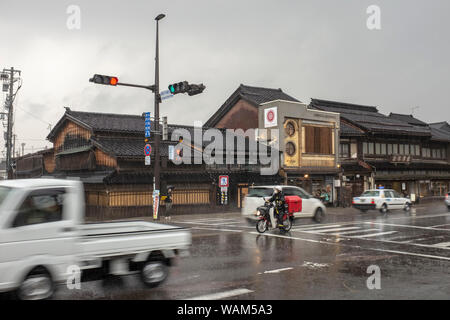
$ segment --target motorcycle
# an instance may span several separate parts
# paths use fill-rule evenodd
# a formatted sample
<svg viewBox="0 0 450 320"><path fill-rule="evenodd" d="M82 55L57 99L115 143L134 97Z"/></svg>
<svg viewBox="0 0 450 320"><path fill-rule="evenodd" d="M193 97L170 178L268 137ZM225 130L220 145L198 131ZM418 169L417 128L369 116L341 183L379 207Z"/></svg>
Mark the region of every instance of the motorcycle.
<svg viewBox="0 0 450 320"><path fill-rule="evenodd" d="M270 211L273 207L274 213L274 219L276 223L278 228L282 231L287 232L292 228L293 214L287 212L289 211L286 204L282 220L283 222L283 226L278 226L277 220L278 210L272 203L266 202L263 206L258 207L256 214L258 216L258 220L256 226L256 228L259 233L263 233L269 229L273 228L270 215Z"/></svg>

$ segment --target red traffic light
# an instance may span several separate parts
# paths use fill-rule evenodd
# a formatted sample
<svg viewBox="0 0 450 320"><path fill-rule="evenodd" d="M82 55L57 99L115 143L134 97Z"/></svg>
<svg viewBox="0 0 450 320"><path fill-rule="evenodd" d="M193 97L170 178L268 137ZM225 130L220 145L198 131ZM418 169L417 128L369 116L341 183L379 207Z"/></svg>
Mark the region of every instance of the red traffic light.
<svg viewBox="0 0 450 320"><path fill-rule="evenodd" d="M118 83L118 78L116 77L111 77L110 80L110 85L112 85L116 86Z"/></svg>
<svg viewBox="0 0 450 320"><path fill-rule="evenodd" d="M96 74L88 81L93 82L99 84L107 85L111 85L115 86L118 85L118 79L117 77L102 75Z"/></svg>

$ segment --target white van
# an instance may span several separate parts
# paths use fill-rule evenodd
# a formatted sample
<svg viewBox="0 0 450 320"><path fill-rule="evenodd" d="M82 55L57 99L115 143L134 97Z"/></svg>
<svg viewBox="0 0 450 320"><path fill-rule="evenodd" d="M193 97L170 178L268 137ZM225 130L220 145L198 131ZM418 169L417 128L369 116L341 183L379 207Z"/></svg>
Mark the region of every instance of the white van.
<svg viewBox="0 0 450 320"><path fill-rule="evenodd" d="M281 187L285 196L299 196L302 200L302 211L293 213L295 218L313 218L317 222L321 222L326 214L326 208L320 200L315 198L300 187L281 185ZM265 200L270 198L274 191L274 186L257 186L249 188L249 192L244 199L241 211L242 216L251 222L256 222L258 219L256 212L258 207L264 205Z"/></svg>

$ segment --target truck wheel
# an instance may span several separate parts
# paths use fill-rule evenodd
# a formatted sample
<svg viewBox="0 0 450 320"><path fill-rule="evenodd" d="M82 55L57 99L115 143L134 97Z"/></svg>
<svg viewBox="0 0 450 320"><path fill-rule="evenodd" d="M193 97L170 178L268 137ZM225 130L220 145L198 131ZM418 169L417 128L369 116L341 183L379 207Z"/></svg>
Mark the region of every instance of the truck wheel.
<svg viewBox="0 0 450 320"><path fill-rule="evenodd" d="M43 268L39 268L34 270L28 274L17 291L17 295L18 299L23 300L41 300L50 298L54 292L54 285L51 277L49 273Z"/></svg>
<svg viewBox="0 0 450 320"><path fill-rule="evenodd" d="M167 264L162 261L147 261L143 266L141 272L141 278L143 282L146 286L151 287L151 288L156 287L165 281L168 276L169 270Z"/></svg>
<svg viewBox="0 0 450 320"><path fill-rule="evenodd" d="M324 214L322 208L318 207L320 208L317 208L314 216L314 219L317 223L321 223L322 222L324 218Z"/></svg>
<svg viewBox="0 0 450 320"><path fill-rule="evenodd" d="M380 209L380 211L382 214L386 214L388 210L386 203L385 205L384 203Z"/></svg>

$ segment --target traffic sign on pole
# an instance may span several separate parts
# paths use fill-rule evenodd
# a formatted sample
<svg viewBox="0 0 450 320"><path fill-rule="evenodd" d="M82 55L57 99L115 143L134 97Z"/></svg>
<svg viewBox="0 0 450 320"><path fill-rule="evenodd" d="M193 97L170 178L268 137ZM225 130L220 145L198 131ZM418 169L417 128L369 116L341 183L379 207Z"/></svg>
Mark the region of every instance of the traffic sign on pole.
<svg viewBox="0 0 450 320"><path fill-rule="evenodd" d="M145 156L150 156L152 151L152 149L150 144L146 144L144 148L144 152Z"/></svg>
<svg viewBox="0 0 450 320"><path fill-rule="evenodd" d="M146 112L145 114L144 112L145 120L145 138L149 138L151 134L151 127L150 112Z"/></svg>

